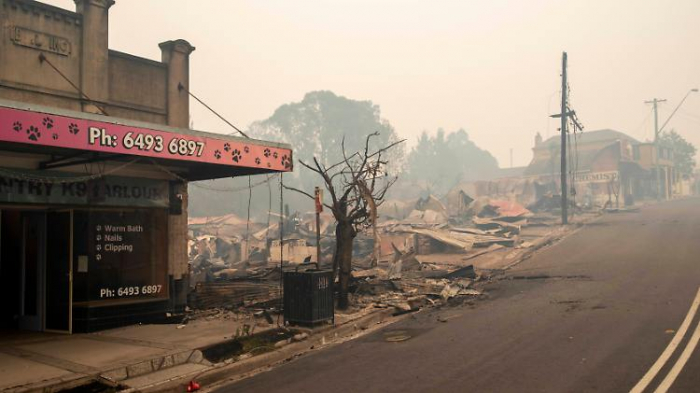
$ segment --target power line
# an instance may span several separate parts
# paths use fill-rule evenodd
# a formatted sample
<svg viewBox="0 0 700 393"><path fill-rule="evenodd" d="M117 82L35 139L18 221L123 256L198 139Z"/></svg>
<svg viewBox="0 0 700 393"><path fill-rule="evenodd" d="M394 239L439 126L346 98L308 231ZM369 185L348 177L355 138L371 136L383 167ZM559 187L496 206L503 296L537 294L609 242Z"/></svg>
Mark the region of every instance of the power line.
<svg viewBox="0 0 700 393"><path fill-rule="evenodd" d="M183 90L205 107L213 113L223 121L230 126L235 130L246 138L251 138L221 115L200 99L191 92L180 82L178 85L178 90Z"/></svg>
<svg viewBox="0 0 700 393"><path fill-rule="evenodd" d="M279 326L279 316L282 314L283 310L284 301L283 300L284 293L283 292L283 249L284 227L284 220L285 218L283 210L283 191L284 187L283 178L283 172L279 178L280 202L280 213L279 228L280 250L280 278L279 285L280 301L278 319L277 323Z"/></svg>
<svg viewBox="0 0 700 393"><path fill-rule="evenodd" d="M205 185L200 182L191 182L190 184L195 187L211 191L220 192L238 192L248 190L248 186L235 187L225 188L221 188ZM254 188L261 185L265 184L269 184L275 177L280 174L274 174L272 175L268 175L267 179L260 181L256 183L252 183L251 187Z"/></svg>
<svg viewBox="0 0 700 393"><path fill-rule="evenodd" d="M681 113L682 116L685 116L685 119L689 121L692 121L700 123L700 117L695 117L697 116L690 115L686 113Z"/></svg>
<svg viewBox="0 0 700 393"><path fill-rule="evenodd" d="M71 177L67 176L45 176L30 174L23 172L16 172L6 168L0 168L0 175L11 179L28 181L37 183L56 184L61 184L80 183L98 179L111 174L118 172L132 164L133 164L141 159L137 158L107 171L89 175L81 176L75 176Z"/></svg>
<svg viewBox="0 0 700 393"><path fill-rule="evenodd" d="M86 99L101 111L104 116L109 116L107 112L99 105L93 100L89 97L87 95L83 90L74 83L63 73L45 57L42 52L38 57L41 64L45 62L56 72L77 91L80 95Z"/></svg>
<svg viewBox="0 0 700 393"><path fill-rule="evenodd" d="M269 240L270 230L269 232L271 218L272 202L272 190L271 185L269 181L271 176L267 175L268 179L267 183L268 187L268 207L267 224L266 229L267 227L266 236L266 241Z"/></svg>
<svg viewBox="0 0 700 393"><path fill-rule="evenodd" d="M250 218L252 195L251 176L248 176L248 189L249 193L247 207L246 233L245 240L246 238L246 258L249 259L249 252L250 248L249 243Z"/></svg>
<svg viewBox="0 0 700 393"><path fill-rule="evenodd" d="M634 134L638 134L640 130L644 128L649 120L653 112L653 109L650 109L647 113L647 114L639 125L634 129ZM644 135L645 139L648 133L647 131L644 131Z"/></svg>
<svg viewBox="0 0 700 393"><path fill-rule="evenodd" d="M700 120L700 115L699 115L680 109L681 114L687 116L688 118L692 118L696 120Z"/></svg>

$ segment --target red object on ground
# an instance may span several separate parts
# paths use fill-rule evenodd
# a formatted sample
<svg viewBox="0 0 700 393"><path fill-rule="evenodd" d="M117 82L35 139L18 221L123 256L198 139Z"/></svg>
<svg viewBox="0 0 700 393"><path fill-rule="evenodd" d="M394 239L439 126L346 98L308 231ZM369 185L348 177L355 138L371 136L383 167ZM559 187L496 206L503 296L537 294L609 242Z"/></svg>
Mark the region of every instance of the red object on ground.
<svg viewBox="0 0 700 393"><path fill-rule="evenodd" d="M201 388L200 384L193 380L191 380L187 386L187 389L186 389L188 393L194 392L200 389Z"/></svg>

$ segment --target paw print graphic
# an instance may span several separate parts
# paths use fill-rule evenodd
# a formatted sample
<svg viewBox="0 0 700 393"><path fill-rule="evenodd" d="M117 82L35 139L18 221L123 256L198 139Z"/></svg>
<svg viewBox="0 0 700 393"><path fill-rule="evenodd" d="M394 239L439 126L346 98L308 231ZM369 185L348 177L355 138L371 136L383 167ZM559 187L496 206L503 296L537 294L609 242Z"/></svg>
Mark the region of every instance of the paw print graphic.
<svg viewBox="0 0 700 393"><path fill-rule="evenodd" d="M261 161L259 157L256 157L255 160L256 165L260 165Z"/></svg>
<svg viewBox="0 0 700 393"><path fill-rule="evenodd" d="M291 157L286 156L288 155L283 155L281 159L281 163L285 169L290 169L292 166Z"/></svg>
<svg viewBox="0 0 700 393"><path fill-rule="evenodd" d="M278 157L278 152L275 151L273 154L274 159L277 159Z"/></svg>
<svg viewBox="0 0 700 393"><path fill-rule="evenodd" d="M49 117L45 117L42 122L45 128L48 129L49 129L53 128L53 119L52 119Z"/></svg>
<svg viewBox="0 0 700 393"><path fill-rule="evenodd" d="M220 159L222 155L220 150L215 150L214 155L217 160Z"/></svg>
<svg viewBox="0 0 700 393"><path fill-rule="evenodd" d="M271 153L270 149L269 148L265 148L267 149L264 149L264 156L268 158L270 157Z"/></svg>
<svg viewBox="0 0 700 393"><path fill-rule="evenodd" d="M78 134L79 132L79 128L76 123L71 123L68 128L70 133L74 135Z"/></svg>
<svg viewBox="0 0 700 393"><path fill-rule="evenodd" d="M37 127L34 126L30 126L26 131L29 140L36 141L41 137L41 134Z"/></svg>
<svg viewBox="0 0 700 393"><path fill-rule="evenodd" d="M249 153L250 151L249 147L248 146L244 146L244 151L245 153Z"/></svg>
<svg viewBox="0 0 700 393"><path fill-rule="evenodd" d="M55 140L57 140L59 137L58 133L53 133L52 135L52 139Z"/></svg>
<svg viewBox="0 0 700 393"><path fill-rule="evenodd" d="M229 143L225 143L224 145L224 149L227 153L228 152L231 150L231 147Z"/></svg>
<svg viewBox="0 0 700 393"><path fill-rule="evenodd" d="M17 121L13 123L13 130L17 132L18 132L22 131L23 127L21 122Z"/></svg>
<svg viewBox="0 0 700 393"><path fill-rule="evenodd" d="M267 162L267 167L270 168L271 168L271 163L269 162Z"/></svg>
<svg viewBox="0 0 700 393"><path fill-rule="evenodd" d="M239 161L241 158L241 153L238 149L234 149L232 152L232 160L235 162L239 162Z"/></svg>

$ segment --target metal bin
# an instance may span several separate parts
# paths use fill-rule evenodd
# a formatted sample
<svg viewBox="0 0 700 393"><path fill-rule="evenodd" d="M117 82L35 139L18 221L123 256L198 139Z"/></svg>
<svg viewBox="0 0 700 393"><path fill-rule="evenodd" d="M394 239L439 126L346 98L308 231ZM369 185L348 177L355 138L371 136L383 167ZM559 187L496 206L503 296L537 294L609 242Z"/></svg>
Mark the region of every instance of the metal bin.
<svg viewBox="0 0 700 393"><path fill-rule="evenodd" d="M317 268L303 271L296 270L283 273L283 313L285 322L298 325L314 325L328 321L334 322L334 309L332 277L332 270L321 270Z"/></svg>

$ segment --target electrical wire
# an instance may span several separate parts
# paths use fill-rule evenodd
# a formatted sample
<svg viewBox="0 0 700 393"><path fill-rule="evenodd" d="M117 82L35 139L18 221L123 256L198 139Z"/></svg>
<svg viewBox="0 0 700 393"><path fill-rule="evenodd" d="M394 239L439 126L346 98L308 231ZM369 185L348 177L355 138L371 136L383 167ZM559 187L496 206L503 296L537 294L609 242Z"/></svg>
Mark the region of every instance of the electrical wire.
<svg viewBox="0 0 700 393"><path fill-rule="evenodd" d="M569 185L568 183L569 190L568 190L571 197L573 200L575 197L575 189L573 169L573 152L571 148L571 133L567 133L566 138L567 149L569 153L567 156L567 163L568 169L567 173L569 180ZM573 211L568 214L573 215Z"/></svg>
<svg viewBox="0 0 700 393"><path fill-rule="evenodd" d="M217 188L203 185L196 182L189 182L189 180L172 171L161 165L154 160L153 159L149 159L157 168L173 177L178 180L191 184L192 186L208 190L222 192L238 192L251 189L269 182L276 176L281 175L278 173L273 175L269 175L268 178L257 183L251 183L249 178L249 185L240 187L228 188Z"/></svg>
<svg viewBox="0 0 700 393"><path fill-rule="evenodd" d="M248 188L249 192L247 208L246 234L245 238L246 240L246 256L249 257L250 246L249 245L249 239L250 219L251 203L252 199L252 195L251 176L248 176Z"/></svg>
<svg viewBox="0 0 700 393"><path fill-rule="evenodd" d="M84 98L91 103L101 111L104 116L109 116L105 109L99 105L93 100L79 87L73 82L62 72L45 57L42 52L38 57L41 64L45 62L56 72L77 91L81 96L81 98L85 97Z"/></svg>
<svg viewBox="0 0 700 393"><path fill-rule="evenodd" d="M268 179L267 183L268 187L268 207L267 224L266 229L267 227L266 238L266 244L268 243L270 236L270 229L269 231L271 219L272 201L272 190L270 182L269 181L270 177L268 174Z"/></svg>
<svg viewBox="0 0 700 393"><path fill-rule="evenodd" d="M185 87L182 83L178 83L178 90L183 90L206 108L239 133L246 138L250 138L250 137L225 118L196 96Z"/></svg>
<svg viewBox="0 0 700 393"><path fill-rule="evenodd" d="M190 184L198 188L204 189L217 192L238 192L243 191L248 189L248 186L235 187L225 188L214 187L203 184L200 182L192 182ZM252 183L251 187L254 188L261 185L271 182L275 177L279 175L279 173L267 176L267 179L260 181L256 183Z"/></svg>
<svg viewBox="0 0 700 393"><path fill-rule="evenodd" d="M37 183L56 184L65 184L85 182L98 179L103 177L120 171L140 160L140 158L137 158L115 167L107 171L101 171L100 173L82 176L71 177L67 176L46 176L14 171L6 168L0 168L0 175L10 179L28 181Z"/></svg>
<svg viewBox="0 0 700 393"><path fill-rule="evenodd" d="M640 130L642 130L646 125L650 119L653 112L653 108L650 108L646 115L642 121L634 130L634 134L638 135ZM650 128L643 132L643 136L646 138L650 130L653 134L653 130L651 130L651 128Z"/></svg>
<svg viewBox="0 0 700 393"><path fill-rule="evenodd" d="M279 227L280 249L280 268L279 297L280 301L277 322L279 328L279 319L284 310L284 305L283 298L284 294L283 289L283 249L284 227L283 201L283 191L284 187L283 180L283 174L280 174L279 180L280 198L280 216Z"/></svg>

